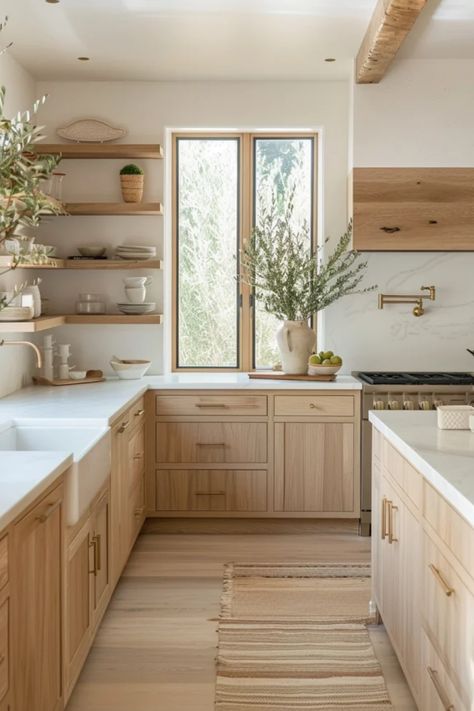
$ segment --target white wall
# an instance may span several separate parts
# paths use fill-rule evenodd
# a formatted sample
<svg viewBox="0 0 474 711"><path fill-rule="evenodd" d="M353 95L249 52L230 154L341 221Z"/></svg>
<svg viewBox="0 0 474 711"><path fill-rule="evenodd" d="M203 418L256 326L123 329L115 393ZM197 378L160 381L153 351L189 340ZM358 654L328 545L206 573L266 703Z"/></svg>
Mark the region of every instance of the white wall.
<svg viewBox="0 0 474 711"><path fill-rule="evenodd" d="M5 116L13 116L20 110L27 110L35 99L35 83L32 77L8 54L4 54L0 59L0 85L6 86L6 91ZM24 347L0 347L0 397L16 390L29 382L34 362L34 355L31 349ZM10 290L15 283L21 281L19 274L10 274L0 277L0 291ZM19 333L11 336L7 336L5 340L14 340L20 337Z"/></svg>
<svg viewBox="0 0 474 711"><path fill-rule="evenodd" d="M329 308L325 316L325 345L346 355L346 369L423 369L474 370L474 360L464 349L474 345L474 253L380 253L368 255L369 267L366 282L379 284L377 291L388 293L417 293L422 284L435 284L438 291L435 303L427 302L426 315L417 319L411 315L411 306L393 305L377 311L377 292L360 297L348 297ZM397 60L379 85L356 85L353 90L354 111L353 160L357 167L416 166L474 166L474 93L473 89L474 61L446 60Z"/></svg>
<svg viewBox="0 0 474 711"><path fill-rule="evenodd" d="M326 233L338 234L346 223L345 203L346 187L348 120L349 114L347 84L343 82L210 82L201 83L95 82L41 82L37 91L49 94L49 99L41 113L41 121L46 124L50 140L54 141L57 127L75 118L87 116L102 118L128 129L127 142L165 142L166 130L172 128L285 129L322 128L324 144L324 216ZM146 198L163 200L168 210L167 219L152 217L121 217L111 218L77 217L54 219L40 229L45 241L57 245L62 256L74 253L73 247L84 242L103 241L112 246L124 240L157 244L161 257L163 253L163 230L169 227L169 196L164 193L163 164L155 162L142 163L146 169ZM151 357L154 363L151 372L158 373L163 371L163 331L170 326L168 318L166 326L135 326L125 327L69 326L56 331L57 338L62 342L72 342L75 355L74 362L81 366L108 369L108 360L113 353L123 357ZM65 198L69 200L120 200L118 171L124 161L63 161L66 173ZM106 292L112 304L122 298L122 273L86 273L49 273L44 291L58 311L72 309L78 292L90 290ZM152 299L161 307L163 303L163 277L155 272Z"/></svg>

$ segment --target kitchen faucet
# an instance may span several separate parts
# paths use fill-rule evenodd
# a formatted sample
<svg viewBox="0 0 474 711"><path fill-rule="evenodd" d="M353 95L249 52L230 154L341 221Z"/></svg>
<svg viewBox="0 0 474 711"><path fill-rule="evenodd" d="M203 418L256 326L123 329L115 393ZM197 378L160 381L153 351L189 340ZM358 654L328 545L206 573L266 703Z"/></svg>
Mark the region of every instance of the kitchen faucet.
<svg viewBox="0 0 474 711"><path fill-rule="evenodd" d="M26 345L31 347L36 353L37 365L38 368L41 368L42 364L42 359L40 351L36 345L29 341L10 341L0 340L0 346L19 345Z"/></svg>

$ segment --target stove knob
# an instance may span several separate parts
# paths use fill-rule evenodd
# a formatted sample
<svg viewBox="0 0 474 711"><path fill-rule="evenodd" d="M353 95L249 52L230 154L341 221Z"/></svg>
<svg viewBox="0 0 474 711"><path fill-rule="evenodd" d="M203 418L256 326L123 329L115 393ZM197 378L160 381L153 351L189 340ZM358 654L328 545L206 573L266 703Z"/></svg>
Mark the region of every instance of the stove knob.
<svg viewBox="0 0 474 711"><path fill-rule="evenodd" d="M385 405L384 401L380 400L375 400L373 403L375 411L376 410L383 410L385 409Z"/></svg>
<svg viewBox="0 0 474 711"><path fill-rule="evenodd" d="M415 406L414 407L414 402L411 400L405 400L403 403L403 409L406 410L414 410Z"/></svg>
<svg viewBox="0 0 474 711"><path fill-rule="evenodd" d="M429 401L427 400L421 400L419 404L421 410L426 410L424 411L431 410L431 405Z"/></svg>
<svg viewBox="0 0 474 711"><path fill-rule="evenodd" d="M400 408L400 403L396 400L390 400L388 404L390 410L399 410Z"/></svg>

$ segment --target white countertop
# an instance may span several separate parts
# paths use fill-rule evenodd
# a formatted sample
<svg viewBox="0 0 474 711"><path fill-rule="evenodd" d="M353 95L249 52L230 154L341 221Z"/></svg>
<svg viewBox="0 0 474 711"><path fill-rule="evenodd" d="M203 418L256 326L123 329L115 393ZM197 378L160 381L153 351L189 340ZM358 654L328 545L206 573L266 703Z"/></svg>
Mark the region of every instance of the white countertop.
<svg viewBox="0 0 474 711"><path fill-rule="evenodd" d="M369 411L369 420L394 446L473 527L474 525L474 434L469 430L441 430L437 428L437 412L377 411Z"/></svg>
<svg viewBox="0 0 474 711"><path fill-rule="evenodd" d="M67 453L34 451L28 452L2 451L0 455L0 531L10 524L16 517L44 491L72 464L72 455Z"/></svg>
<svg viewBox="0 0 474 711"><path fill-rule="evenodd" d="M64 424L66 420L73 424L102 427L109 424L137 398L149 389L167 390L182 389L243 390L361 390L361 383L351 376L338 376L334 382L312 382L268 380L250 380L246 374L204 373L146 377L140 380L127 381L112 379L99 383L58 387L31 386L0 399L0 426L7 421L14 420L17 424L29 425L42 423L51 426ZM59 476L72 463L72 453L44 452L20 452L0 451L0 530L8 525L15 517Z"/></svg>
<svg viewBox="0 0 474 711"><path fill-rule="evenodd" d="M102 383L57 387L32 386L18 391L0 400L0 419L15 418L45 418L53 420L74 419L97 420L97 424L108 424L136 398L150 389L168 390L174 389L251 390L360 390L362 386L360 382L351 376L338 376L334 382L319 382L264 380L250 380L246 374L198 373L194 374L175 374L163 376L149 376L139 380L126 381L115 379L109 379Z"/></svg>

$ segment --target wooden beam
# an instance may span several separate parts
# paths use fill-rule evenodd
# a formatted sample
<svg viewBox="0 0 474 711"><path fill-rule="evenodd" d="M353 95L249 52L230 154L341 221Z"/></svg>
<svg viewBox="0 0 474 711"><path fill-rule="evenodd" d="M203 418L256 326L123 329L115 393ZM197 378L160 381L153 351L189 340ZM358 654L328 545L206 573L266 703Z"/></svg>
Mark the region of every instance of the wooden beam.
<svg viewBox="0 0 474 711"><path fill-rule="evenodd" d="M356 61L356 83L379 83L384 76L388 67L425 6L428 0L378 0L368 28L358 53Z"/></svg>

